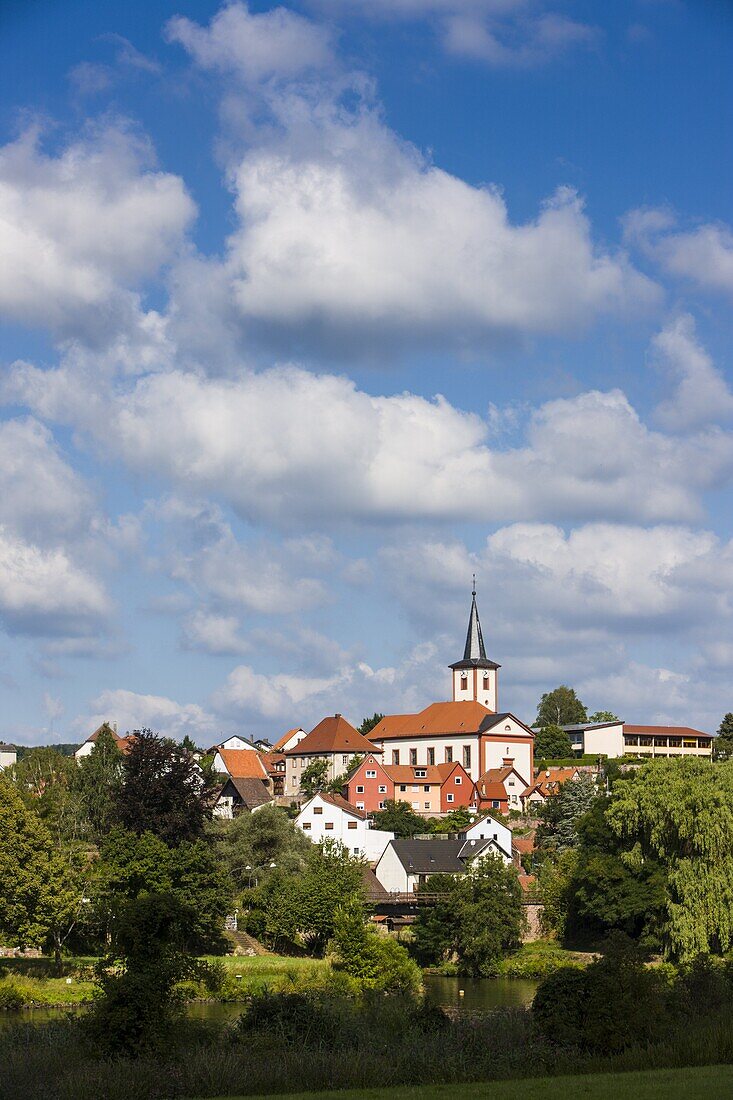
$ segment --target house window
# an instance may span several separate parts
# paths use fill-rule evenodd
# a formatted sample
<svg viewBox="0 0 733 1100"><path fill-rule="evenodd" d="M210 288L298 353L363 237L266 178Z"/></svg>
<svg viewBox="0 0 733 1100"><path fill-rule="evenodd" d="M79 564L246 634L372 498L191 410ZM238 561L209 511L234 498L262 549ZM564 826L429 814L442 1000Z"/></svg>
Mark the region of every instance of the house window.
<svg viewBox="0 0 733 1100"><path fill-rule="evenodd" d="M360 851L360 848L358 847L354 847L353 851L354 853L354 855L359 855Z"/></svg>
<svg viewBox="0 0 733 1100"><path fill-rule="evenodd" d="M363 794L364 792L364 786L362 785L357 785L356 789L356 793L359 794Z"/></svg>
<svg viewBox="0 0 733 1100"><path fill-rule="evenodd" d="M410 761L410 765L413 766L417 764L417 749L410 749L409 752Z"/></svg>
<svg viewBox="0 0 733 1100"><path fill-rule="evenodd" d="M349 760L349 756L347 755L342 755L342 765L344 766L348 765Z"/></svg>
<svg viewBox="0 0 733 1100"><path fill-rule="evenodd" d="M373 770L367 770L365 774L366 778L373 779L377 777L377 775L376 770L371 769Z"/></svg>
<svg viewBox="0 0 733 1100"><path fill-rule="evenodd" d="M431 804L430 801L425 801L424 804L424 809L428 810L431 808Z"/></svg>
<svg viewBox="0 0 733 1100"><path fill-rule="evenodd" d="M416 802L412 802L412 808L415 810L419 810L419 801L414 801Z"/></svg>
<svg viewBox="0 0 733 1100"><path fill-rule="evenodd" d="M427 750L427 761L428 765L433 766L435 765L435 751L434 747L429 747Z"/></svg>
<svg viewBox="0 0 733 1100"><path fill-rule="evenodd" d="M455 779L455 784L457 785L461 785L462 783L462 777L460 776L456 776Z"/></svg>
<svg viewBox="0 0 733 1100"><path fill-rule="evenodd" d="M314 806L313 809L313 813L316 814L323 814L323 807L321 806Z"/></svg>
<svg viewBox="0 0 733 1100"><path fill-rule="evenodd" d="M348 821L347 824L347 829L350 830L356 830L358 825L359 824L355 821Z"/></svg>
<svg viewBox="0 0 733 1100"><path fill-rule="evenodd" d="M333 822L326 822L324 826L326 830L333 830L334 826Z"/></svg>
<svg viewBox="0 0 733 1100"><path fill-rule="evenodd" d="M303 830L310 830L311 828L311 823L309 822L304 822L302 826Z"/></svg>
<svg viewBox="0 0 733 1100"><path fill-rule="evenodd" d="M483 687L484 691L489 691L490 682L488 674L485 674L483 678Z"/></svg>
<svg viewBox="0 0 733 1100"><path fill-rule="evenodd" d="M382 794L386 794L387 790L387 789L386 785L380 785L378 789L379 793Z"/></svg>
<svg viewBox="0 0 733 1100"><path fill-rule="evenodd" d="M460 680L461 690L467 690L468 686L468 678L466 674L462 674Z"/></svg>
<svg viewBox="0 0 733 1100"><path fill-rule="evenodd" d="M425 778L426 776L426 770L424 769L416 769L414 775L415 773L415 778Z"/></svg>
<svg viewBox="0 0 733 1100"><path fill-rule="evenodd" d="M357 809L364 810L364 801L360 801L356 803L356 805ZM349 828L356 828L356 827L355 823L353 826L349 823Z"/></svg>
<svg viewBox="0 0 733 1100"><path fill-rule="evenodd" d="M392 765L399 765L400 761L400 754L399 750L392 750Z"/></svg>
<svg viewBox="0 0 733 1100"><path fill-rule="evenodd" d="M467 769L471 767L471 745L463 745L463 766Z"/></svg>
<svg viewBox="0 0 733 1100"><path fill-rule="evenodd" d="M454 800L454 796L452 793L448 793L447 796L447 802L451 804Z"/></svg>
<svg viewBox="0 0 733 1100"><path fill-rule="evenodd" d="M385 805L384 801L380 801L378 804L379 809L382 810L384 809Z"/></svg>
<svg viewBox="0 0 733 1100"><path fill-rule="evenodd" d="M453 750L452 746L447 746L445 749L445 763L453 763Z"/></svg>
<svg viewBox="0 0 733 1100"><path fill-rule="evenodd" d="M415 793L419 791L419 785L416 784L412 786L412 792Z"/></svg>
<svg viewBox="0 0 733 1100"><path fill-rule="evenodd" d="M424 785L423 789L425 793L430 793L430 785L426 784L427 785Z"/></svg>
<svg viewBox="0 0 733 1100"><path fill-rule="evenodd" d="M400 792L402 793L406 792L406 785L402 784L404 785L400 785Z"/></svg>
<svg viewBox="0 0 733 1100"><path fill-rule="evenodd" d="M500 804L499 800L492 800L492 808L499 808Z"/></svg>

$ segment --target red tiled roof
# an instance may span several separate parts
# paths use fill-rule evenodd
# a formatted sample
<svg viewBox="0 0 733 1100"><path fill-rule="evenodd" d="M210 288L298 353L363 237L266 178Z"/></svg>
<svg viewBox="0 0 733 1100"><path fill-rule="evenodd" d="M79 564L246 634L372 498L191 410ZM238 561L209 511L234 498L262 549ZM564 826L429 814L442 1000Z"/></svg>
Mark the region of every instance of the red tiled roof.
<svg viewBox="0 0 733 1100"><path fill-rule="evenodd" d="M674 736L689 737L700 737L708 739L712 739L714 735L692 728L683 726L632 725L624 723L624 733L646 735Z"/></svg>
<svg viewBox="0 0 733 1100"><path fill-rule="evenodd" d="M496 781L487 781L479 780L476 786L477 793L480 800L506 801L508 796L503 783Z"/></svg>
<svg viewBox="0 0 733 1100"><path fill-rule="evenodd" d="M442 785L457 769L464 771L458 762L435 765L383 765L383 769L392 781L399 784L417 783L437 785ZM426 773L425 775L415 776L417 771Z"/></svg>
<svg viewBox="0 0 733 1100"><path fill-rule="evenodd" d="M229 775L238 778L255 778L262 779L267 777L267 771L263 759L263 755L256 750L246 749L238 749L232 750L220 749L219 754Z"/></svg>
<svg viewBox="0 0 733 1100"><path fill-rule="evenodd" d="M359 754L379 751L364 737L339 713L323 719L300 743L287 751L285 755L295 755L339 752L352 754Z"/></svg>
<svg viewBox="0 0 733 1100"><path fill-rule="evenodd" d="M494 713L480 703L474 701L435 702L416 714L385 716L369 735L372 740L377 741L387 738L391 739L400 737L429 736L457 733L478 733L486 719L494 717Z"/></svg>
<svg viewBox="0 0 733 1100"><path fill-rule="evenodd" d="M342 796L338 794L332 794L324 792L319 792L317 796L327 803L344 811L362 820L366 820L368 816L367 813L359 809L350 803Z"/></svg>
<svg viewBox="0 0 733 1100"><path fill-rule="evenodd" d="M533 853L535 847L534 838L534 833L530 836L524 837L513 837L512 842L513 847L521 854Z"/></svg>
<svg viewBox="0 0 733 1100"><path fill-rule="evenodd" d="M273 746L273 751L278 751L282 750L287 742L294 734L298 733L301 727L297 727L287 731L277 740Z"/></svg>

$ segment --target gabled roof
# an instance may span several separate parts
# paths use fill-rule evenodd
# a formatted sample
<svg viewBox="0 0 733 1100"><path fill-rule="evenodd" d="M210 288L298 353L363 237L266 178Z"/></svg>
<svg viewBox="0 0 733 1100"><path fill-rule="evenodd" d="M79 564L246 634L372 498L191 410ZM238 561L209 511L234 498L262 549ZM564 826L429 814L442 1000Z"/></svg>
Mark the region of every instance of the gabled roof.
<svg viewBox="0 0 733 1100"><path fill-rule="evenodd" d="M233 788L248 808L261 806L270 803L272 799L262 779L229 776L218 797L227 796L229 788Z"/></svg>
<svg viewBox="0 0 733 1100"><path fill-rule="evenodd" d="M267 778L267 771L263 759L263 754L253 749L219 749L219 754L229 775L233 778L250 778L263 779Z"/></svg>
<svg viewBox="0 0 733 1100"><path fill-rule="evenodd" d="M114 728L109 723L105 721L88 737L84 743L95 743L103 732L109 732L115 740L118 750L124 754L128 752L132 743L135 739L134 735L128 734L124 736L118 735Z"/></svg>
<svg viewBox="0 0 733 1100"><path fill-rule="evenodd" d="M332 753L339 752L351 755L378 751L373 744L363 736L339 713L324 719L294 747L286 751L286 755L305 755L319 753Z"/></svg>
<svg viewBox="0 0 733 1100"><path fill-rule="evenodd" d="M458 854L459 858L463 861L476 858L482 855L486 855L490 850L495 849L507 855L497 838L491 837L482 839L468 840L464 840L463 845Z"/></svg>
<svg viewBox="0 0 733 1100"><path fill-rule="evenodd" d="M434 702L417 714L385 716L371 732L370 737L375 740L460 733L476 733L494 722L495 714L480 703L474 701Z"/></svg>
<svg viewBox="0 0 733 1100"><path fill-rule="evenodd" d="M519 854L528 854L533 852L535 848L535 835L533 832L531 835L523 837L512 837L512 846L516 849Z"/></svg>
<svg viewBox="0 0 733 1100"><path fill-rule="evenodd" d="M277 752L260 752L262 762L268 774L281 775L285 766L285 754Z"/></svg>
<svg viewBox="0 0 733 1100"><path fill-rule="evenodd" d="M476 789L478 797L481 801L506 801L508 796L503 782L495 781L488 781L482 778L476 784Z"/></svg>
<svg viewBox="0 0 733 1100"><path fill-rule="evenodd" d="M18 748L14 745L9 743L0 742L0 751L9 752L16 752Z"/></svg>
<svg viewBox="0 0 733 1100"><path fill-rule="evenodd" d="M466 872L465 864L457 857L465 842L461 840L431 839L422 840L410 839L397 839L391 842L391 846L403 867L411 874L432 874L443 873L454 874Z"/></svg>
<svg viewBox="0 0 733 1100"><path fill-rule="evenodd" d="M339 794L335 794L324 792L319 792L302 808L305 809L315 798L319 798L323 801L361 820L367 820L368 814L350 803Z"/></svg>
<svg viewBox="0 0 733 1100"><path fill-rule="evenodd" d="M282 751L291 737L300 732L301 727L296 727L287 731L272 745L273 751Z"/></svg>
<svg viewBox="0 0 733 1100"><path fill-rule="evenodd" d="M418 783L436 785L442 785L456 770L465 771L458 761L436 765L382 765L383 770L394 783L401 784L407 784ZM416 776L416 772L426 773Z"/></svg>

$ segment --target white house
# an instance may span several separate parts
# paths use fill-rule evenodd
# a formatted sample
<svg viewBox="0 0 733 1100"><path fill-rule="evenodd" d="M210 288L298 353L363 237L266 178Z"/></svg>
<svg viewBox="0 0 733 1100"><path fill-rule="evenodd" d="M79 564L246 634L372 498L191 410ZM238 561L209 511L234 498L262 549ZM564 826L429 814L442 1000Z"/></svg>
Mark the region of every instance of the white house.
<svg viewBox="0 0 733 1100"><path fill-rule="evenodd" d="M7 743L0 742L0 771L13 766L17 763L17 750L15 746Z"/></svg>
<svg viewBox="0 0 733 1100"><path fill-rule="evenodd" d="M319 792L305 803L294 822L315 844L330 840L338 841L353 855L360 856L370 862L379 859L388 844L394 840L394 833L374 829L366 813L349 804L342 796Z"/></svg>
<svg viewBox="0 0 733 1100"><path fill-rule="evenodd" d="M404 839L394 840L386 847L374 869L375 876L384 889L391 893L409 894L414 892L432 876L438 874L461 876L467 874L473 861L488 855L498 855L506 865L512 862L510 841L509 854L501 845L498 838L492 835L470 837L460 834L458 839L448 839L440 837Z"/></svg>
<svg viewBox="0 0 733 1100"><path fill-rule="evenodd" d="M108 722L103 722L86 740L77 750L76 748L74 755L77 761L91 754L98 738L103 731L110 733L114 739L118 748L122 753L126 753L129 749L130 745L134 739L131 735L119 736L116 727L116 723L112 725Z"/></svg>
<svg viewBox="0 0 733 1100"><path fill-rule="evenodd" d="M303 740L307 735L306 731L299 727L287 731L278 739L272 747L272 751L283 753L293 748Z"/></svg>
<svg viewBox="0 0 733 1100"><path fill-rule="evenodd" d="M253 742L238 735L231 735L222 741L211 747L207 750L208 755L222 749L229 750L246 750L244 749L254 750L255 746Z"/></svg>
<svg viewBox="0 0 733 1100"><path fill-rule="evenodd" d="M504 824L495 819L491 814L486 814L476 820L469 826L459 832L459 838L468 842L488 841L493 840L506 862L511 862L512 856L512 831Z"/></svg>

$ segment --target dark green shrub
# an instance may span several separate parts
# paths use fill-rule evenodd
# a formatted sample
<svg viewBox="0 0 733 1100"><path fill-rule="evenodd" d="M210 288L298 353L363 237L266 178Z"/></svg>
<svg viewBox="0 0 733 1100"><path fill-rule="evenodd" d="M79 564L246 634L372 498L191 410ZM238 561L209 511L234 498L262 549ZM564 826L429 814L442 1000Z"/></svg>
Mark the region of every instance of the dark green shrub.
<svg viewBox="0 0 733 1100"><path fill-rule="evenodd" d="M349 1002L316 992L288 992L272 993L266 990L251 997L244 1012L232 1029L232 1037L236 1039L256 1035L265 1036L278 1046L301 1046L329 1051L340 1049L353 1037L353 1006Z"/></svg>

